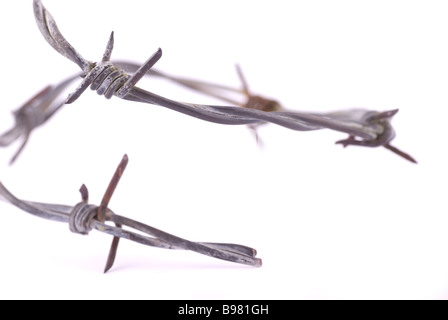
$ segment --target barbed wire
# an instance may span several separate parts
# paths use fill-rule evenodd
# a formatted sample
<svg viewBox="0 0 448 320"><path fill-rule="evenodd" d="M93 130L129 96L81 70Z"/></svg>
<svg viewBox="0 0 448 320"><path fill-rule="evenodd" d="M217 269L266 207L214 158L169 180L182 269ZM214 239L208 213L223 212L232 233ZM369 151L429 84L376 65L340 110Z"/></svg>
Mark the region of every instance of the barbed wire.
<svg viewBox="0 0 448 320"><path fill-rule="evenodd" d="M288 111L275 107L272 100L264 99L272 106L269 110L260 106L261 97L250 94L245 83L243 90L249 101L243 106L222 106L185 103L176 101L160 96L136 86L139 80L146 75L162 56L162 50L158 49L143 65L139 66L128 62L114 63L110 61L114 44L114 33L112 32L101 61L96 63L87 60L71 46L59 30L54 19L42 4L41 0L34 0L34 13L38 27L46 40L54 49L73 62L81 68L83 80L76 90L67 98L66 103L73 103L89 87L109 99L114 96L127 100L162 106L202 120L221 124L236 125L255 125L266 122L273 123L293 130L304 131L323 129L329 129L349 134L349 138L335 142L344 146L354 145L369 147L383 146L410 161L416 163L415 159L406 153L389 144L395 137L395 132L390 122L393 116L397 113L398 109L381 112L361 109L353 109L319 114L308 112ZM183 85L209 94L218 87L200 81L169 76L161 72L152 72L153 75L162 76ZM125 68L132 69L132 74L126 73Z"/></svg>
<svg viewBox="0 0 448 320"><path fill-rule="evenodd" d="M352 145L375 147L382 146L388 149L402 157L414 163L418 163L413 157L388 143L394 139L395 133L391 125L390 120L398 111L398 109L382 112L378 112L359 109L352 109L350 110L322 114L312 113L300 113L293 111L289 111L290 117L300 116L302 120L308 121L309 125L308 129L303 128L301 131L328 129L349 133L349 138L336 141L336 144L341 144L345 147ZM186 87L233 104L239 105L243 108L259 110L265 112L281 114L286 114L286 110L278 101L261 96L252 94L250 91L246 80L239 65L236 65L236 70L243 87L239 89L220 84L213 83L171 75L154 69L149 70L147 74L150 75L164 78ZM376 139L356 139L357 134L351 130L347 132L346 121L358 121L365 124L373 124L377 123L382 125L383 129L382 133L377 135ZM138 65L130 62L122 61L116 61L115 64L128 71L133 72L138 68ZM261 144L257 131L258 126L264 123L249 124L248 126L253 132L256 139L257 143ZM242 103L229 96L234 93L242 94L246 98L246 102ZM305 117L309 115L312 117Z"/></svg>
<svg viewBox="0 0 448 320"><path fill-rule="evenodd" d="M377 111L354 109L325 113L317 113L286 110L277 101L251 94L240 68L236 68L243 85L241 89L170 75L152 68L162 56L162 50L158 49L142 66L126 61L110 61L114 44L114 33L111 33L106 49L100 62L91 62L82 57L61 34L54 19L39 0L33 0L33 8L37 24L46 41L57 51L80 67L81 72L69 77L58 84L45 87L22 106L14 112L15 122L13 127L0 136L0 146L7 146L22 137L22 143L10 162L15 161L27 143L33 130L47 122L63 105L75 102L88 87L109 99L115 96L125 100L162 106L199 119L220 124L235 125L248 125L255 131L257 126L264 123L273 123L295 131L308 131L326 129L347 133L349 138L335 142L344 146L353 145L372 147L382 146L412 162L417 162L411 156L389 144L396 136L390 121L399 110ZM116 170L99 206L88 204L89 197L87 188L83 185L80 190L83 201L73 206L26 201L16 198L0 181L0 199L38 217L68 223L71 231L80 234L88 234L92 229L114 236L105 269L105 273L113 266L120 237L146 245L168 249L180 249L189 250L223 260L259 267L263 263L256 256L256 250L242 245L223 243L194 242L183 239L128 218L116 214L108 208L109 202L128 163L128 157L125 155ZM181 102L160 96L136 86L140 79L146 75L161 77L202 93L216 97L232 104L232 106L207 105ZM69 85L80 77L82 78L80 85L64 100L60 97ZM219 91L243 94L247 99L245 103L240 104ZM125 230L124 227L132 228L142 233ZM110 221L115 227L105 223Z"/></svg>
<svg viewBox="0 0 448 320"><path fill-rule="evenodd" d="M144 245L167 249L189 250L215 258L256 267L261 267L262 260L256 257L257 251L252 248L236 244L226 243L194 242L178 237L142 223L114 213L108 206L109 202L128 163L128 156L124 155L114 174L99 206L88 204L89 195L86 186L82 185L80 189L82 201L74 206L26 201L16 198L0 181L0 199L38 217L59 222L68 223L71 231L75 233L86 235L92 230L96 230L114 236L104 271L105 273L113 266L120 238L127 239ZM134 229L140 233L123 229L124 226ZM110 226L105 222L113 222L115 226Z"/></svg>

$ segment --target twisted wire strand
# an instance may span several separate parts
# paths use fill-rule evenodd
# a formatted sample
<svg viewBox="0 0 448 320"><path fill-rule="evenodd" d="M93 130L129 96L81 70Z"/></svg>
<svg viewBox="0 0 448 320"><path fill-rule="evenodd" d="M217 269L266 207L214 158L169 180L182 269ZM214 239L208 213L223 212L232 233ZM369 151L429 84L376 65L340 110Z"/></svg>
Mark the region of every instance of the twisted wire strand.
<svg viewBox="0 0 448 320"><path fill-rule="evenodd" d="M166 249L189 250L218 259L258 267L262 266L262 260L256 257L257 253L255 249L242 245L227 243L193 242L173 235L129 218L116 214L108 208L103 208L106 214L102 218L99 213L105 198L107 203L118 181L117 176L122 174L124 169L123 163L127 162L126 154L111 181L112 189L108 188L100 206L88 204L88 192L84 185L80 190L84 201L72 206L26 201L16 198L0 181L0 199L15 206L24 211L41 218L61 222L68 223L71 231L78 234L87 235L90 231L95 230L111 235L115 238L124 238L144 245ZM110 269L114 261L116 252L112 254L113 260L110 253L105 272ZM138 233L122 228L127 227L140 232ZM115 226L107 225L106 221L114 222Z"/></svg>
<svg viewBox="0 0 448 320"><path fill-rule="evenodd" d="M383 146L409 161L417 163L413 157L389 144L395 137L395 132L390 122L393 116L397 113L398 109L383 112L371 111L363 109L352 109L326 113L299 112L287 110L275 100L265 98L261 96L250 94L246 80L237 64L237 72L243 85L243 89L239 89L220 84L170 75L159 70L151 69L146 75L164 78L186 87L227 102L238 104L250 114L257 113L257 118L286 127L293 130L304 131L327 129L348 133L349 138L335 142L344 146L353 145L372 147ZM128 72L133 72L138 68L137 64L126 61L118 61L114 63ZM238 93L244 95L247 99L246 103L240 103L229 97L229 93ZM258 135L256 129L257 124L248 126L253 131L258 142ZM228 108L227 112L234 112ZM244 111L237 114L243 115Z"/></svg>
<svg viewBox="0 0 448 320"><path fill-rule="evenodd" d="M398 110L380 112L356 109L333 113L321 114L285 111L275 111L269 112L251 108L245 108L230 106L217 106L182 103L159 96L151 92L136 87L137 82L148 72L161 56L160 49L130 76L118 65L110 62L114 41L113 32L111 35L101 62L97 63L92 63L83 58L68 42L59 31L53 17L48 12L39 0L34 0L34 12L38 26L47 42L57 51L78 65L83 72L84 78L80 85L67 99L65 103L73 103L89 86L99 94L110 98L114 95L122 99L158 105L207 121L223 124L239 125L244 124L256 124L266 122L274 123L293 130L306 131L326 128L347 133L349 134L349 138L335 142L345 146L352 145L371 147L384 146L394 152L398 150L388 143L396 136L390 123L391 118ZM401 151L396 153L410 161L417 162L412 157ZM192 82L183 84L193 86Z"/></svg>

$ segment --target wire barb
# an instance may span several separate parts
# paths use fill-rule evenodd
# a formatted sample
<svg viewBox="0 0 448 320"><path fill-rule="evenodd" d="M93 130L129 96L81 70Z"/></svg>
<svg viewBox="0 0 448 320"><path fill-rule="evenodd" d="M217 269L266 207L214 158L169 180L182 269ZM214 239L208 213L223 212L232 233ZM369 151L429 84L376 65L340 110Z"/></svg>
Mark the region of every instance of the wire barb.
<svg viewBox="0 0 448 320"><path fill-rule="evenodd" d="M106 211L110 200L117 186L126 167L128 163L128 156L124 155L112 178L100 204L98 208L97 217L99 221L106 222ZM113 265L115 259L118 246L119 242L119 237L114 236L109 253L104 272L106 273ZM121 228L123 225L115 223L116 227Z"/></svg>

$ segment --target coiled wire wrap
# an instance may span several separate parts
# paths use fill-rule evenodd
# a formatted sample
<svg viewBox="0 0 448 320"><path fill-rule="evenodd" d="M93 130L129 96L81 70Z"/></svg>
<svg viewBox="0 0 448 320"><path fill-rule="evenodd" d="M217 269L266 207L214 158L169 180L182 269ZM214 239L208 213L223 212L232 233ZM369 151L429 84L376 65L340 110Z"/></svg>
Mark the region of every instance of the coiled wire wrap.
<svg viewBox="0 0 448 320"><path fill-rule="evenodd" d="M97 214L98 210L98 206L90 205L84 202L81 202L73 207L73 211L70 213L69 220L69 227L70 231L84 235L87 235L92 229L91 223Z"/></svg>

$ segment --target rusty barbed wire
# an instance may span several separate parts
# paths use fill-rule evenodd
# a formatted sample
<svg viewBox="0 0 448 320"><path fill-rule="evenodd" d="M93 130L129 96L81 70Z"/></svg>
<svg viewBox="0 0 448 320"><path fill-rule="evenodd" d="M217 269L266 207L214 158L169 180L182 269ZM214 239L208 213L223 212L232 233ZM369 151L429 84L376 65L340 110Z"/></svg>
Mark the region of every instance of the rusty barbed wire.
<svg viewBox="0 0 448 320"><path fill-rule="evenodd" d="M189 250L218 259L258 267L262 266L262 260L256 257L257 251L252 248L236 244L226 243L192 242L170 234L137 221L116 214L108 208L108 204L128 163L128 156L124 155L114 174L99 206L88 204L89 195L86 186L82 185L80 190L82 201L74 206L26 201L16 198L0 181L0 199L13 205L20 209L38 217L69 224L69 229L75 233L86 235L92 230L96 230L114 236L104 271L105 273L114 265L119 239L124 238L144 245L167 249ZM124 226L134 229L140 233L123 229ZM105 222L113 222L115 226L110 226Z"/></svg>
<svg viewBox="0 0 448 320"><path fill-rule="evenodd" d="M152 93L136 86L139 80L149 72L162 55L160 48L141 66L126 62L114 63L110 61L114 43L114 33L111 34L101 61L96 63L88 61L72 47L59 30L54 19L42 4L41 0L33 0L34 12L37 24L46 41L57 51L76 64L81 68L83 80L76 90L66 98L66 103L74 103L88 87L109 99L114 96L127 100L162 106L202 120L222 124L255 126L264 122L273 123L297 131L306 131L326 129L347 133L350 137L335 142L345 147L351 145L370 147L382 146L410 161L416 163L415 159L406 153L389 144L395 137L395 132L390 122L393 116L397 113L398 109L381 112L361 109L353 109L319 114L310 112L286 111L278 106L268 109L264 108L258 103L251 103L261 97L250 94L246 83L243 92L249 100L243 107L207 105L178 102ZM215 89L224 87L216 86L200 81L169 76L161 72L151 72L155 75L162 76L183 85L202 92L213 95ZM264 99L273 105L274 100ZM133 69L130 75L125 69Z"/></svg>

